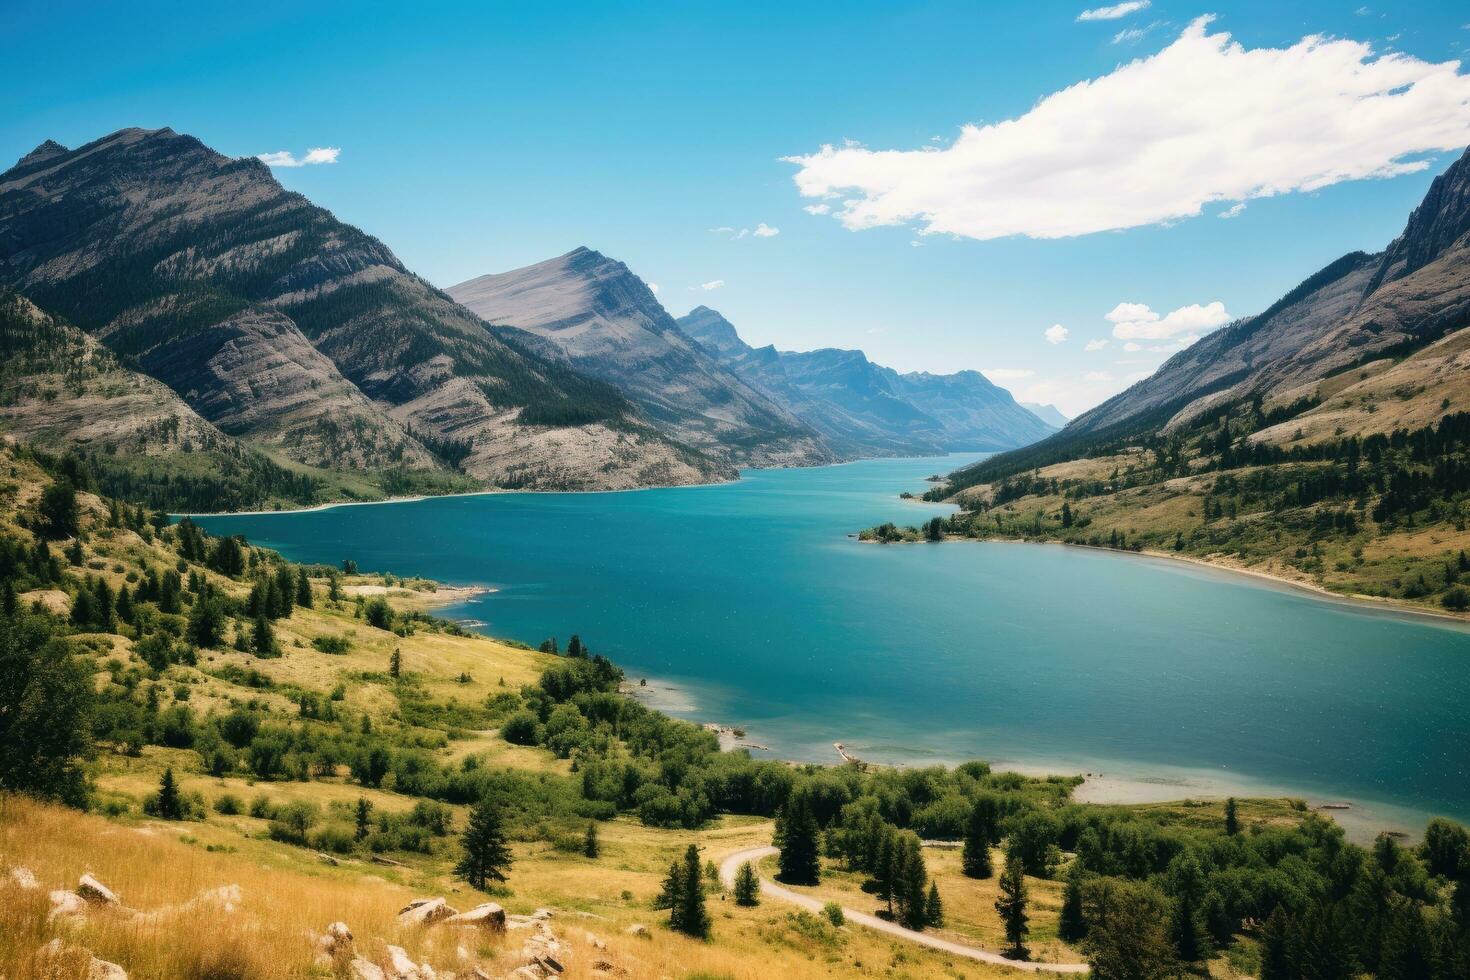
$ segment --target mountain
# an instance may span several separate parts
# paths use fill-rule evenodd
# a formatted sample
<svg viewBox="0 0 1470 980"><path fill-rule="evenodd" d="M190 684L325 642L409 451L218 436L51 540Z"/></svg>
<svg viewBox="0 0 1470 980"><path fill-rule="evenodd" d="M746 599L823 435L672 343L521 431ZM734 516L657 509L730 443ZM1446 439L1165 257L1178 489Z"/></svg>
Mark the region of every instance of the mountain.
<svg viewBox="0 0 1470 980"><path fill-rule="evenodd" d="M559 351L575 369L616 386L670 437L741 465L780 466L827 462L832 458L815 432L769 398L727 370L684 333L647 286L622 263L582 246L564 255L510 272L480 276L447 289L448 295L489 322L505 328L499 335L513 339L524 331Z"/></svg>
<svg viewBox="0 0 1470 980"><path fill-rule="evenodd" d="M840 456L847 458L875 455L930 455L959 450L990 451L1013 448L1047 436L1053 429L1015 403L1009 394L972 370L951 375L905 374L872 363L861 351L832 349L803 352L777 351L774 347L752 348L741 339L735 327L718 312L700 305L678 321L681 327L732 371L766 393L821 434Z"/></svg>
<svg viewBox="0 0 1470 980"><path fill-rule="evenodd" d="M1460 551L1470 546L1462 509L1470 505L1470 407L1470 157L1468 152L1437 178L1399 236L1380 253L1350 252L1312 275L1258 315L1240 319L1170 358L1155 374L1075 419L1064 430L1041 442L958 471L930 496L956 496L983 517L984 532L1155 549L1247 566L1341 591L1462 608L1470 605L1470 593L1459 587Z"/></svg>
<svg viewBox="0 0 1470 980"><path fill-rule="evenodd" d="M663 439L616 390L494 334L483 321L404 267L385 245L282 187L258 159L230 159L173 130L126 129L71 151L48 140L0 177L0 286L17 290L97 337L127 362L163 382L222 431L308 466L370 473L420 474L427 481L459 469L479 481L503 487L604 488L705 481L732 475L729 468Z"/></svg>
<svg viewBox="0 0 1470 980"><path fill-rule="evenodd" d="M1022 402L1021 406L1035 415L1045 423L1057 429L1064 427L1070 420L1053 405L1049 404Z"/></svg>

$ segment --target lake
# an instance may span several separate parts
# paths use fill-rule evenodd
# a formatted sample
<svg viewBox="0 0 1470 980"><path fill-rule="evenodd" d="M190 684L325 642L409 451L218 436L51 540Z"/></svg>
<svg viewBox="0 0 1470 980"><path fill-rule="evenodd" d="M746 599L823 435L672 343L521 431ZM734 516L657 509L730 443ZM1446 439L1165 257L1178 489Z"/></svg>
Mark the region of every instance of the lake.
<svg viewBox="0 0 1470 980"><path fill-rule="evenodd" d="M834 740L864 759L914 765L976 757L1021 770L1101 774L1079 793L1089 799L1167 799L1228 793L1301 795L1312 801L1352 801L1353 811L1335 814L1359 837L1378 826L1417 831L1430 813L1470 820L1470 630L1323 599L1249 578L1177 562L1050 545L974 542L893 546L859 544L850 533L886 520L914 524L949 508L899 500L896 493L978 457L959 455L940 459L877 460L813 469L751 471L729 485L600 494L489 494L293 513L198 518L212 533L238 533L300 561L338 563L497 589L443 614L479 622L486 633L533 642L574 633L649 684L652 702L676 715L739 726L778 758L835 762Z"/></svg>

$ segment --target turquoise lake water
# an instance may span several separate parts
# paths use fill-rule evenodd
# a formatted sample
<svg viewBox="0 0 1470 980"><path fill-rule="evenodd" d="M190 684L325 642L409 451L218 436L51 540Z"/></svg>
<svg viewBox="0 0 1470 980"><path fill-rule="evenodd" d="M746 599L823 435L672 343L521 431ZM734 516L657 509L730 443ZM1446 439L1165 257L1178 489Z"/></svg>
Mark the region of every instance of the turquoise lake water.
<svg viewBox="0 0 1470 980"><path fill-rule="evenodd" d="M333 563L355 558L360 567L498 589L443 614L478 621L485 633L531 641L574 633L648 683L655 703L676 715L737 725L778 757L835 762L834 740L867 759L914 764L979 757L1029 770L1102 773L1083 797L1161 800L1229 792L1279 792L1354 803L1353 819L1413 830L1431 813L1470 819L1470 631L1365 609L1182 563L1053 546L1002 543L884 546L858 544L848 533L887 520L913 524L949 508L899 501L895 494L976 457L880 460L817 469L754 471L730 485L604 494L496 494L294 513L200 518L211 533L241 533L296 560Z"/></svg>

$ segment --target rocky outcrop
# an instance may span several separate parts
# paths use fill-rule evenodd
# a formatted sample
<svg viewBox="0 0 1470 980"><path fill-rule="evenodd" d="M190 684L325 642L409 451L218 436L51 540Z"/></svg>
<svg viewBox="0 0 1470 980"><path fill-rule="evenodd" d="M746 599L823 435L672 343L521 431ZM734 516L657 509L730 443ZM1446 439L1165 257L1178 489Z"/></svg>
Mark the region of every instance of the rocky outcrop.
<svg viewBox="0 0 1470 980"><path fill-rule="evenodd" d="M406 269L385 245L281 187L260 160L227 158L191 137L164 130L125 129L71 151L45 143L0 177L0 288L9 287L103 340L115 352L136 362L229 433L305 462L364 470L458 468L494 485L584 489L709 481L729 471L663 438L616 389L580 375L564 362L492 333L482 320Z"/></svg>
<svg viewBox="0 0 1470 980"><path fill-rule="evenodd" d="M510 272L482 276L449 288L449 295L488 321L504 328L499 336L514 338L522 331L562 355L575 369L614 385L641 408L646 416L671 438L739 465L782 466L828 462L832 457L816 433L786 409L720 365L710 354L683 332L646 285L623 264L585 247L555 258Z"/></svg>
<svg viewBox="0 0 1470 980"><path fill-rule="evenodd" d="M442 920L445 926L461 926L479 928L498 932L506 930L507 918L504 910L498 903L485 903L465 912L452 915Z"/></svg>
<svg viewBox="0 0 1470 980"><path fill-rule="evenodd" d="M88 980L128 980L128 974L120 965L98 958L85 948L67 943L58 937L51 940L38 950L37 961L48 971L60 975L74 975L77 970Z"/></svg>
<svg viewBox="0 0 1470 980"><path fill-rule="evenodd" d="M443 897L417 899L398 911L397 917L400 924L410 926L429 926L441 921L453 918L459 914L457 910L447 904Z"/></svg>

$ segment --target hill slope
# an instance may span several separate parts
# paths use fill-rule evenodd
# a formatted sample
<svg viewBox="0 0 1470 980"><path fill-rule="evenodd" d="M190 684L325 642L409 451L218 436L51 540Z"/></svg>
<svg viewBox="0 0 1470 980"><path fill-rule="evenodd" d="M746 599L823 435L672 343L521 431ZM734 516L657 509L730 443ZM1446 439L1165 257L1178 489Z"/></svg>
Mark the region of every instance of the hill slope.
<svg viewBox="0 0 1470 980"><path fill-rule="evenodd" d="M723 368L683 332L646 285L623 264L584 247L550 260L508 272L482 276L449 288L448 294L484 319L516 330L499 333L513 338L518 330L528 332L560 351L576 369L613 385L638 404L652 421L673 438L743 465L776 466L827 462L832 458L813 431L769 398Z"/></svg>
<svg viewBox="0 0 1470 980"><path fill-rule="evenodd" d="M951 375L905 374L872 363L862 351L829 348L807 352L777 351L774 347L752 348L740 338L735 327L718 312L701 305L678 321L681 327L725 365L820 432L839 454L848 458L867 455L923 455L962 450L998 451L1024 445L1049 435L1053 428L1017 405L1008 393L972 370Z"/></svg>
<svg viewBox="0 0 1470 980"><path fill-rule="evenodd" d="M1458 612L1470 607L1470 593L1459 581L1470 569L1465 515L1470 507L1470 292L1470 162L1467 155L1438 177L1398 238L1379 254L1350 253L1310 277L1258 316L1242 319L1174 356L1151 377L1086 413L1050 439L956 472L930 498L957 497L971 512L947 525L951 533L982 537L995 534L1160 551L1258 570L1340 592L1432 605Z"/></svg>
<svg viewBox="0 0 1470 980"><path fill-rule="evenodd" d="M442 471L451 462L481 480L503 486L612 487L707 480L724 472L658 437L616 391L494 337L483 322L405 268L383 244L280 186L262 162L230 159L172 130L127 129L71 151L48 141L0 177L0 286L12 287L87 330L173 388L205 417L240 437L269 444L299 462L372 471L390 467Z"/></svg>

